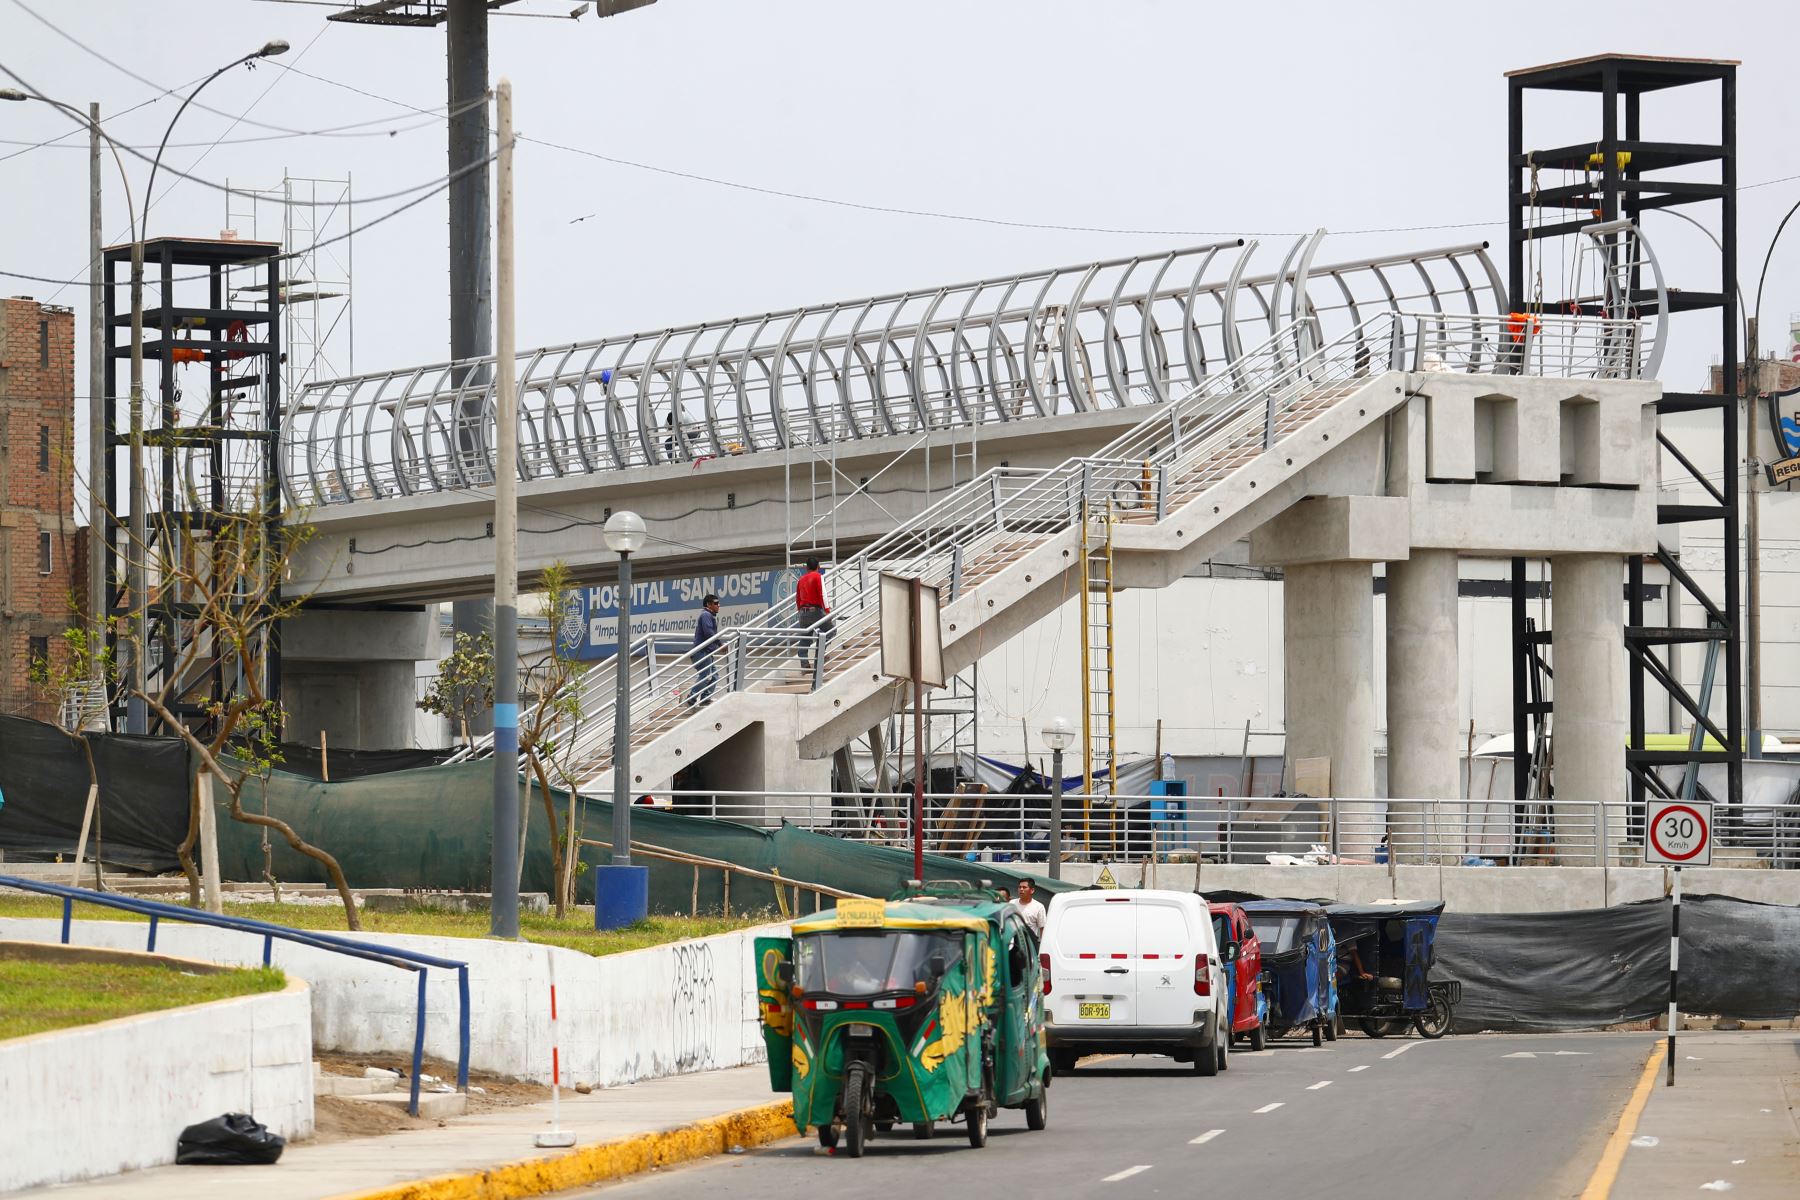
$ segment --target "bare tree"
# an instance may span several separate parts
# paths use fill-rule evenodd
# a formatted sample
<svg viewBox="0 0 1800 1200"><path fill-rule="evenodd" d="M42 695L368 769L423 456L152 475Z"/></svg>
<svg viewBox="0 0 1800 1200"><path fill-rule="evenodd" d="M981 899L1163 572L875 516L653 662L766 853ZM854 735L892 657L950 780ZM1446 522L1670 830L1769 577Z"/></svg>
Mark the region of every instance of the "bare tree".
<svg viewBox="0 0 1800 1200"><path fill-rule="evenodd" d="M520 750L528 767L527 804L521 806L522 813L529 811L530 780L535 780L542 797L552 852L554 911L560 919L572 903L576 876L577 814L576 782L569 773L567 759L561 752L580 715L578 684L586 665L560 654L556 631L574 588L568 565L559 560L546 567L540 579L541 615L546 617L552 636L550 649L542 660L529 668L520 693L528 698L528 710L520 724ZM568 822L558 821L551 775L568 796ZM520 863L522 868L525 840L521 830Z"/></svg>
<svg viewBox="0 0 1800 1200"><path fill-rule="evenodd" d="M188 634L178 647L165 647L160 687L153 694L137 693L168 728L181 736L225 793L227 810L233 820L279 833L295 851L320 863L339 894L350 930L361 928L356 905L339 862L331 853L306 841L288 822L269 814L249 811L243 806L243 792L251 777L264 779L281 760L279 748L283 714L268 690L270 660L279 623L297 614L306 599L281 593L295 555L314 535L310 525L281 523L271 510L253 509L237 512L207 512L203 522L187 525L160 513L147 544L129 548L144 557L151 609L179 613ZM181 851L194 890L191 850L199 819L195 811ZM190 699L200 682L211 682L212 694L195 708ZM192 719L184 722L176 709L188 708Z"/></svg>

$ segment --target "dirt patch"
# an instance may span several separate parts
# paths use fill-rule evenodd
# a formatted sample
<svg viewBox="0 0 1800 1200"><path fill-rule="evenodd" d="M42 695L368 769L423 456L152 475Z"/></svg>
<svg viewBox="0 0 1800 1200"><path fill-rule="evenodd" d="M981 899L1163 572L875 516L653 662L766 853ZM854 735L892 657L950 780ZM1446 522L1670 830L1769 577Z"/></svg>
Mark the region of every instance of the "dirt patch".
<svg viewBox="0 0 1800 1200"><path fill-rule="evenodd" d="M405 1130L432 1128L438 1125L437 1121L410 1117L404 1110L385 1105L362 1103L346 1097L316 1096L314 1103L315 1132L311 1144L325 1144L359 1138L385 1135Z"/></svg>
<svg viewBox="0 0 1800 1200"><path fill-rule="evenodd" d="M383 1135L413 1129L435 1128L452 1122L410 1117L401 1109L361 1102L349 1097L318 1096L315 1100L316 1139L322 1142ZM551 1089L543 1085L471 1071L466 1115L477 1115L511 1107L548 1102ZM326 1075L362 1078L367 1068L374 1067L401 1073L395 1090L405 1091L411 1066L410 1055L321 1053L314 1054L320 1071ZM426 1057L423 1064L422 1090L429 1091L455 1085L456 1064Z"/></svg>

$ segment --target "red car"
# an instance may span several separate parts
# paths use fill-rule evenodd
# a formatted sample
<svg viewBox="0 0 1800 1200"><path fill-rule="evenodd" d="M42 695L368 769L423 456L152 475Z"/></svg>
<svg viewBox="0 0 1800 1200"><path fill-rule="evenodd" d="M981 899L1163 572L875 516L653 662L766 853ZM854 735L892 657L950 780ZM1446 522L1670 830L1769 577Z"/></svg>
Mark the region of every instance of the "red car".
<svg viewBox="0 0 1800 1200"><path fill-rule="evenodd" d="M1234 1040L1247 1039L1251 1050L1260 1051L1265 1048L1265 1018L1267 1001L1261 987L1262 962L1260 941L1243 909L1232 903L1215 903L1208 906L1212 915L1216 942L1223 956L1226 946L1234 943L1238 946L1231 1000L1231 1032Z"/></svg>

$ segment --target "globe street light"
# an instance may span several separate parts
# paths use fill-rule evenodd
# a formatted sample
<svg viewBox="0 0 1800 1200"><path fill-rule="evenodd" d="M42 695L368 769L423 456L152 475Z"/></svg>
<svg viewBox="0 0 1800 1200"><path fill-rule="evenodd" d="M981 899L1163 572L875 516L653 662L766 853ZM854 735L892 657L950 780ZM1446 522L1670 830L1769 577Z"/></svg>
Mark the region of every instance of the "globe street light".
<svg viewBox="0 0 1800 1200"><path fill-rule="evenodd" d="M631 556L647 542L647 528L637 513L621 509L608 518L602 532L607 547L619 555L617 647L614 658L617 685L612 770L612 863L597 869L595 905L596 927L603 930L620 928L641 921L647 914L647 867L632 866L630 851L631 715Z"/></svg>
<svg viewBox="0 0 1800 1200"><path fill-rule="evenodd" d="M1051 824L1049 846L1049 877L1053 880L1061 880L1063 808L1063 752L1072 744L1075 734L1071 722L1059 716L1050 719L1041 730L1042 741L1052 751L1052 783Z"/></svg>

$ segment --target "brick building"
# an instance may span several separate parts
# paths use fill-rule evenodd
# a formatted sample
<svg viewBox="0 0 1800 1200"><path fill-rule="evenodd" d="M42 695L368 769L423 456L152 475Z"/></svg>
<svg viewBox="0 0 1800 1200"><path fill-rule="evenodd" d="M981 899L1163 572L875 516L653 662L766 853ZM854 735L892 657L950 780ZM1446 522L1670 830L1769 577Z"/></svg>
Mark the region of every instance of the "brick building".
<svg viewBox="0 0 1800 1200"><path fill-rule="evenodd" d="M71 618L70 604L78 583L78 552L74 515L74 317L71 309L21 297L0 300L0 711L53 721L58 703L28 681L31 659L62 652L60 634Z"/></svg>

